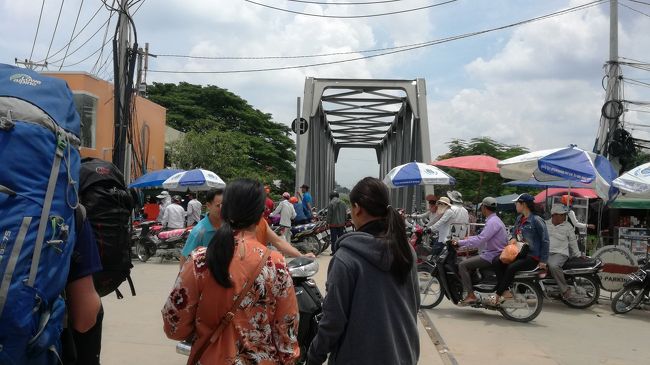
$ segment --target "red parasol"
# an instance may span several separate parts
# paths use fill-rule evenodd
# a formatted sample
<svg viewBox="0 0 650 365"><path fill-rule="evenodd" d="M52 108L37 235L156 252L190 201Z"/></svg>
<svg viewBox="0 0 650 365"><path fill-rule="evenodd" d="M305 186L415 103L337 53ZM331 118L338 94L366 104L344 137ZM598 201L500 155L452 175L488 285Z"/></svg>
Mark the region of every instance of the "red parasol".
<svg viewBox="0 0 650 365"><path fill-rule="evenodd" d="M480 172L480 180L477 194L477 198L480 202L480 193L483 180L483 173L487 172L490 173L499 173L500 169L497 167L498 159L487 155L472 155L470 156L466 156L456 157L438 161L431 162L431 165L439 167L444 167L461 169Z"/></svg>

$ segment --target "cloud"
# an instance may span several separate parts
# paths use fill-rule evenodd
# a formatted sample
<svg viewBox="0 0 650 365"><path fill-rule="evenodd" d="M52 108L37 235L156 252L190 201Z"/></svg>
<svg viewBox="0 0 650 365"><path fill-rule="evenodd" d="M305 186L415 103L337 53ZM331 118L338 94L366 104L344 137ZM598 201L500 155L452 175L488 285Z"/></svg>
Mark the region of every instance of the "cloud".
<svg viewBox="0 0 650 365"><path fill-rule="evenodd" d="M453 138L469 139L474 137L487 136L501 142L522 145L533 150L575 144L590 150L594 144L600 117L600 110L605 97L601 84L609 48L608 42L609 16L600 7L523 26L515 29L496 53L489 58L477 57L463 67L473 86L456 90L448 99L429 100L433 157L448 151L446 143ZM632 21L620 27L619 36L621 55L629 51L635 54L641 49L650 47L650 22ZM648 93L632 94L648 99ZM638 115L628 116L636 121Z"/></svg>

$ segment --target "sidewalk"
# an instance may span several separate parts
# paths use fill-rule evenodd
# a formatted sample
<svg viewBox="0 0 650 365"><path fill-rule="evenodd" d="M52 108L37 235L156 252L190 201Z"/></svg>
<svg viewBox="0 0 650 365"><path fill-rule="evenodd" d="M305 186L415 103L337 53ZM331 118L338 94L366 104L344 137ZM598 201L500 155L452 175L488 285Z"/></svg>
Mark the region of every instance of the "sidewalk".
<svg viewBox="0 0 650 365"><path fill-rule="evenodd" d="M176 341L167 340L163 332L160 311L175 280L178 270L178 262L161 263L157 257L146 263L135 261L132 275L137 295L132 297L126 283L120 289L126 296L120 301L113 295L102 298L105 311L102 346L102 365L156 364L161 365L181 365L186 363L187 357L176 354L175 349ZM434 365L443 364L437 350L420 321L420 365ZM324 293L327 268L331 257L327 255L317 258L321 269L314 279Z"/></svg>

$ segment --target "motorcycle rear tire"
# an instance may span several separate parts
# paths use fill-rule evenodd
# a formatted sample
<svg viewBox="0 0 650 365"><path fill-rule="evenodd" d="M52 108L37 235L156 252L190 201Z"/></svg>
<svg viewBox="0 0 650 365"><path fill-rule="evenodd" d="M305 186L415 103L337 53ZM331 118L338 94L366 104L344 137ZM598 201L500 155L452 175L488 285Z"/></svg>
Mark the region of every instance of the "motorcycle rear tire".
<svg viewBox="0 0 650 365"><path fill-rule="evenodd" d="M561 297L562 302L571 308L582 309L588 308L597 302L600 295L600 285L597 280L590 276L578 276L573 279L585 280L589 281L590 285L594 290L593 296L589 302L583 303L578 304L570 299L566 299L563 297Z"/></svg>
<svg viewBox="0 0 650 365"><path fill-rule="evenodd" d="M611 308L614 313L619 314L625 314L629 312L638 307L638 306L644 297L646 289L644 288L642 284L635 284L623 288L616 294L612 300L611 304ZM627 294L633 290L637 290L638 291L635 297L632 301L627 307L623 308L618 308L617 303Z"/></svg>
<svg viewBox="0 0 650 365"><path fill-rule="evenodd" d="M440 304L444 297L443 289L435 272L432 272L431 266L423 265L418 266L418 282L419 292L421 300L421 308L428 309L434 308ZM426 303L422 299L423 290L426 292L429 288L436 280L438 282L439 290L438 296L430 303ZM421 287L420 279L420 275L424 274L425 274L431 277L425 284L425 288Z"/></svg>
<svg viewBox="0 0 650 365"><path fill-rule="evenodd" d="M147 262L151 255L150 255L149 251L145 246L145 245L139 242L138 241L135 248L138 259L142 262Z"/></svg>

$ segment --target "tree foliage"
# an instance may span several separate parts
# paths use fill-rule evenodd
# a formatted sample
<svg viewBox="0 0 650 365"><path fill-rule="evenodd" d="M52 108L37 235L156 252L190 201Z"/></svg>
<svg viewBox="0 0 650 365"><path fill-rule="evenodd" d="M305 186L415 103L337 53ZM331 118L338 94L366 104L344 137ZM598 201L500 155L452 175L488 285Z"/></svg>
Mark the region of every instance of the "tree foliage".
<svg viewBox="0 0 650 365"><path fill-rule="evenodd" d="M185 140L171 145L170 158L178 167L186 169L200 167L213 171L226 180L241 177L257 178L269 184L274 180L281 180L285 186L292 186L295 175L295 170L292 164L295 159L295 145L290 136L289 127L273 121L271 115L254 108L245 100L230 91L214 86L195 85L183 82L178 84L164 83L154 83L148 90L149 99L167 108L167 125L187 134Z"/></svg>
<svg viewBox="0 0 650 365"><path fill-rule="evenodd" d="M503 183L507 181L499 175L492 173L483 173L483 180L481 186L480 197L478 190L481 176L480 172L448 168L442 168L456 179L456 185L452 188L462 193L465 201L479 202L486 196L491 196L495 197L515 193L524 192L520 189L504 186ZM502 160L529 152L527 148L516 145L509 145L498 142L488 137L473 138L468 141L460 139L454 139L448 142L449 148L449 152L438 157L437 160L443 160L449 158L476 155L487 155Z"/></svg>

